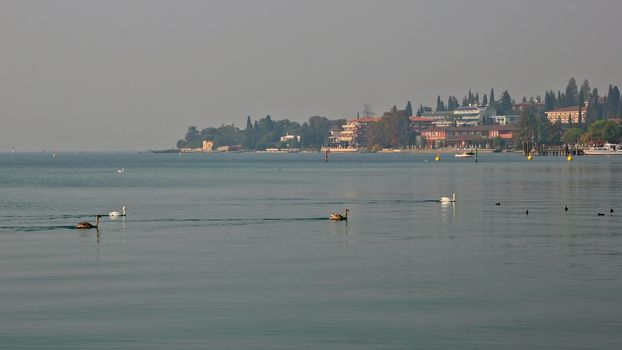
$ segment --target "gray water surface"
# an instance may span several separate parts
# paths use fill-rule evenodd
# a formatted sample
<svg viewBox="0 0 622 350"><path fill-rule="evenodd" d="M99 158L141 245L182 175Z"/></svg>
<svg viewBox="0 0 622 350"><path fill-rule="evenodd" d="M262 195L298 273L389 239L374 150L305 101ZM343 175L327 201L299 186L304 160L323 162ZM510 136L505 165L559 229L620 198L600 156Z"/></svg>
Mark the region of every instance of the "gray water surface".
<svg viewBox="0 0 622 350"><path fill-rule="evenodd" d="M622 340L622 202L620 198L622 157L576 157L572 163L561 157L538 157L531 162L513 154L480 154L479 163L446 155L441 162L433 162L433 155L393 154L332 154L327 164L321 154L56 154L18 154L0 154L0 349L539 349L618 349ZM105 216L98 231L72 229L78 221L95 221L95 215L119 210L127 205L128 217L114 221ZM351 209L349 223L327 221L328 213ZM459 198L455 204L438 204L438 198L455 192Z"/></svg>

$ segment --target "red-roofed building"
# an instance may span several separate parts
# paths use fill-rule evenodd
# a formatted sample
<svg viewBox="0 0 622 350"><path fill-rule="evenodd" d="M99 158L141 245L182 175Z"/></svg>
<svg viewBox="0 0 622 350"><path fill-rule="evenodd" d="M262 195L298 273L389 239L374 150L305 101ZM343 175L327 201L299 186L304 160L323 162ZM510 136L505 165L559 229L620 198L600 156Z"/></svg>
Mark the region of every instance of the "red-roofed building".
<svg viewBox="0 0 622 350"><path fill-rule="evenodd" d="M438 120L434 118L413 116L409 118L411 125L412 129L419 134L420 134L423 129L431 128L434 125L432 124Z"/></svg>
<svg viewBox="0 0 622 350"><path fill-rule="evenodd" d="M515 128L514 126L502 125L485 125L481 126L449 127L440 128L436 127L422 130L421 135L426 141L426 147L459 147L461 148L488 145L497 137L511 142Z"/></svg>

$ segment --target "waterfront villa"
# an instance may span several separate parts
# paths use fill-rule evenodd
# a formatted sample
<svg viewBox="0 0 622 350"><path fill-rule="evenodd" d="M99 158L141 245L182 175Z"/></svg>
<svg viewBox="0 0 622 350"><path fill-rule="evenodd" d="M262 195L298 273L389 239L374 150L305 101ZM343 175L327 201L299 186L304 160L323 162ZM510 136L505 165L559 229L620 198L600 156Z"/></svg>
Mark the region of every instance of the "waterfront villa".
<svg viewBox="0 0 622 350"><path fill-rule="evenodd" d="M585 120L586 107L577 106L572 106L568 107L560 108L546 112L546 116L550 123L554 124L558 120L563 124L578 123L579 119Z"/></svg>
<svg viewBox="0 0 622 350"><path fill-rule="evenodd" d="M334 129L330 131L329 141L333 147L346 148L356 148L361 147L367 144L367 134L370 126L380 121L381 117L364 117L347 121L342 127L343 130Z"/></svg>
<svg viewBox="0 0 622 350"><path fill-rule="evenodd" d="M425 139L427 148L450 147L466 148L473 147L482 147L492 142L495 138L499 137L507 142L511 142L515 127L510 125L483 125L479 126L447 127L440 128L438 127L429 128L421 131L421 136Z"/></svg>

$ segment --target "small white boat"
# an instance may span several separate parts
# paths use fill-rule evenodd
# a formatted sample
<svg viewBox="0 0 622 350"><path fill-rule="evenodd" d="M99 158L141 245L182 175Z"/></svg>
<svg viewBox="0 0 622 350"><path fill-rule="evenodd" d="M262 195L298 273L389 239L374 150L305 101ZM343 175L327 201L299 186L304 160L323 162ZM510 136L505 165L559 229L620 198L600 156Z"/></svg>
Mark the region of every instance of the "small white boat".
<svg viewBox="0 0 622 350"><path fill-rule="evenodd" d="M603 144L592 145L583 151L585 155L622 155L622 145L616 144L605 143Z"/></svg>
<svg viewBox="0 0 622 350"><path fill-rule="evenodd" d="M118 173L124 173L125 172L125 168L120 168L122 169L118 169L117 172Z"/></svg>
<svg viewBox="0 0 622 350"><path fill-rule="evenodd" d="M475 156L475 152L471 151L468 151L460 154L456 154L455 157L458 158L471 158Z"/></svg>

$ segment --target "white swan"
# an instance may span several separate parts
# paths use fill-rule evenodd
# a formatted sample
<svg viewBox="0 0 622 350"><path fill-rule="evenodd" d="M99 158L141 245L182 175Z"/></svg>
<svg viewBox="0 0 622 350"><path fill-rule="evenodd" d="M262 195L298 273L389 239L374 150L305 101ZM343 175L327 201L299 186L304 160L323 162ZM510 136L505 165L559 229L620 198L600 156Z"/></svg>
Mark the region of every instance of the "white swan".
<svg viewBox="0 0 622 350"><path fill-rule="evenodd" d="M124 205L122 208L122 213L117 212L119 211L114 211L109 213L109 216L112 217L126 216L126 208Z"/></svg>
<svg viewBox="0 0 622 350"><path fill-rule="evenodd" d="M122 169L118 169L117 172L118 173L124 173L125 172L125 168L120 168Z"/></svg>
<svg viewBox="0 0 622 350"><path fill-rule="evenodd" d="M456 194L454 193L452 193L452 197L441 197L439 201L442 203L456 202Z"/></svg>

